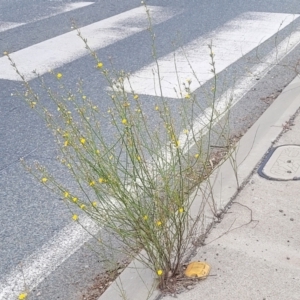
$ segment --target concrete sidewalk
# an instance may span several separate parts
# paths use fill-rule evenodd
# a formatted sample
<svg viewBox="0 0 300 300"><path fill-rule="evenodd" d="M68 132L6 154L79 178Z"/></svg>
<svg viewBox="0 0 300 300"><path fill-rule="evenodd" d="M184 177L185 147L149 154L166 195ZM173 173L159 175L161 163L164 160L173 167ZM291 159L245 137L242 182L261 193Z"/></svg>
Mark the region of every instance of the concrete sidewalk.
<svg viewBox="0 0 300 300"><path fill-rule="evenodd" d="M205 242L205 246L198 249L197 255L191 261L205 261L211 265L211 272L208 278L198 283L195 287L175 296L177 300L197 300L201 299L210 300L270 300L300 300L300 180L276 181L262 177L255 171L244 188L240 192L225 215L223 220L212 230ZM300 115L285 126L285 132L273 146L296 144L300 145ZM266 168L270 169L276 165L278 170L277 175L281 172L289 172L284 157L275 157L276 163L272 162L267 163ZM289 153L293 170L300 172L300 147ZM175 298L171 296L164 296L162 300L170 300Z"/></svg>

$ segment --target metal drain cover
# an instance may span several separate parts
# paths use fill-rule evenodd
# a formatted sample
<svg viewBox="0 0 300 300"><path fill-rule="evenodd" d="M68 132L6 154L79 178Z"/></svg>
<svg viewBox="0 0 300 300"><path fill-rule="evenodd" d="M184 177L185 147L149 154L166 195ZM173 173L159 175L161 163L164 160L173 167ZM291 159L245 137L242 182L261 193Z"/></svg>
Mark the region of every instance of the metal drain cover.
<svg viewBox="0 0 300 300"><path fill-rule="evenodd" d="M259 175L265 178L272 180L280 180L284 181L289 180L300 180L300 145L282 145L284 146L279 146L273 149L263 162L258 171Z"/></svg>

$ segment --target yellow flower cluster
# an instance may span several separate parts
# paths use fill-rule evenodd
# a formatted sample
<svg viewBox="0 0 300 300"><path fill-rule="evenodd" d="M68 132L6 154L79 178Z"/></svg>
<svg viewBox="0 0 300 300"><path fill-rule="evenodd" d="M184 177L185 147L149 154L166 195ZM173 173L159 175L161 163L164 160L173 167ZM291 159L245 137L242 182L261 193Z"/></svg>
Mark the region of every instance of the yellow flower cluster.
<svg viewBox="0 0 300 300"><path fill-rule="evenodd" d="M27 298L27 294L28 293L24 292L20 294L19 293L18 299L21 300L25 300Z"/></svg>

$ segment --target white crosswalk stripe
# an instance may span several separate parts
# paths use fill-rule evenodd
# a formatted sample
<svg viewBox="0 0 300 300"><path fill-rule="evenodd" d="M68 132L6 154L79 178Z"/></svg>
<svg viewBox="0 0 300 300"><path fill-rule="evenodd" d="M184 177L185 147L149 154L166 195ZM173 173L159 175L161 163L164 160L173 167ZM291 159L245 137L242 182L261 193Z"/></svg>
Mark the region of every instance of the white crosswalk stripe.
<svg viewBox="0 0 300 300"><path fill-rule="evenodd" d="M34 253L24 260L20 266L12 270L3 281L0 281L0 300L11 300L16 299L20 293L24 291L24 278L26 278L26 288L32 290L50 274L70 256L74 253L88 240L99 231L99 226L97 225L86 216L80 217L80 225L74 222L71 223L64 228L50 240Z"/></svg>
<svg viewBox="0 0 300 300"><path fill-rule="evenodd" d="M22 25L27 24L25 23L10 22L6 22L0 21L0 32L6 31L6 30L21 26Z"/></svg>
<svg viewBox="0 0 300 300"><path fill-rule="evenodd" d="M58 68L83 56L88 54L84 44L77 35L77 31L75 30L34 45L11 54L11 57L18 67L19 70L27 80L34 79L37 75L31 71L35 71L39 74L42 75L52 69ZM87 39L90 47L94 50L98 50L146 29L149 25L144 7L139 7L109 18L81 28L80 31L83 37ZM172 11L161 7L150 6L149 9L151 16L153 25L166 21L178 13ZM21 80L5 56L0 59L0 79L17 80Z"/></svg>
<svg viewBox="0 0 300 300"><path fill-rule="evenodd" d="M161 58L158 59L159 71L155 62L132 74L130 78L130 83L125 84L125 90L130 93L133 89L135 93L156 96L161 94L160 85L164 97L177 98L183 98L186 94L184 90L183 83L187 83L187 78L192 80L190 87L191 92L195 91L201 85L213 77L211 69L209 56L210 52L208 45L212 43L217 74L222 71L243 56L255 48L299 17L299 15L272 13L251 12L243 14L214 31L203 37L198 38L182 48Z"/></svg>
<svg viewBox="0 0 300 300"><path fill-rule="evenodd" d="M282 61L282 59L300 44L300 28L299 28L285 39L265 57L261 59L261 63L254 65L249 71L250 76L246 76L239 78L233 88L230 88L221 95L216 101L214 108L214 124L221 120L224 115L228 110L228 108L232 109L242 98L245 94L255 86L257 82L256 78L262 78L273 68ZM190 147L194 146L196 140L207 133L209 129L208 128L209 121L212 117L212 108L208 107L194 122L193 127L188 135L183 131L179 137L180 144L183 149L183 152L186 153Z"/></svg>
<svg viewBox="0 0 300 300"><path fill-rule="evenodd" d="M36 18L27 23L21 22L23 23L11 22L5 22L0 20L0 32L4 32L4 31L30 23L31 23L45 19L61 14L67 12L81 8L92 4L95 2L76 2L74 3L65 3L58 7L54 9L55 11L46 16L40 18Z"/></svg>

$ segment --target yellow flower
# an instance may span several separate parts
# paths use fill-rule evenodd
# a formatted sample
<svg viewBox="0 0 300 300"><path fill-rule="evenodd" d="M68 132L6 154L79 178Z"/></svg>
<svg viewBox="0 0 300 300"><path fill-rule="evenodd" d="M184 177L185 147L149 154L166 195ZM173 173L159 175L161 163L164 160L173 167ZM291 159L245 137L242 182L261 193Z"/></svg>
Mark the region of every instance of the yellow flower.
<svg viewBox="0 0 300 300"><path fill-rule="evenodd" d="M79 220L78 219L78 215L74 214L73 213L72 219L75 221Z"/></svg>
<svg viewBox="0 0 300 300"><path fill-rule="evenodd" d="M146 215L144 215L143 219L146 221L148 218L148 216Z"/></svg>
<svg viewBox="0 0 300 300"><path fill-rule="evenodd" d="M92 201L92 206L95 207L97 207L97 202L95 200L93 203Z"/></svg>
<svg viewBox="0 0 300 300"><path fill-rule="evenodd" d="M95 185L95 181L91 181L89 184L90 186L94 186Z"/></svg>
<svg viewBox="0 0 300 300"><path fill-rule="evenodd" d="M178 140L176 141L175 142L175 147L178 148L180 144L180 141Z"/></svg>
<svg viewBox="0 0 300 300"><path fill-rule="evenodd" d="M102 62L98 62L97 67L97 68L101 69L103 67L103 63Z"/></svg>
<svg viewBox="0 0 300 300"><path fill-rule="evenodd" d="M30 107L33 108L36 106L36 102L32 101L31 103L30 101Z"/></svg>
<svg viewBox="0 0 300 300"><path fill-rule="evenodd" d="M97 149L96 152L98 154L100 154L100 150Z"/></svg>
<svg viewBox="0 0 300 300"><path fill-rule="evenodd" d="M179 213L183 213L184 212L184 208L182 207L181 206L178 210Z"/></svg>
<svg viewBox="0 0 300 300"><path fill-rule="evenodd" d="M77 197L73 197L72 200L75 204L78 200L78 198Z"/></svg>
<svg viewBox="0 0 300 300"><path fill-rule="evenodd" d="M186 134L190 133L189 132L186 128L183 132Z"/></svg>
<svg viewBox="0 0 300 300"><path fill-rule="evenodd" d="M162 224L162 222L161 221L157 221L156 224L157 226L161 226Z"/></svg>
<svg viewBox="0 0 300 300"><path fill-rule="evenodd" d="M127 119L123 118L125 119L122 119L122 122L124 125L127 124Z"/></svg>
<svg viewBox="0 0 300 300"><path fill-rule="evenodd" d="M196 153L194 157L196 158L200 157L199 156L198 152L197 155Z"/></svg>
<svg viewBox="0 0 300 300"><path fill-rule="evenodd" d="M81 144L85 144L86 140L82 137L81 139L80 137L80 140Z"/></svg>
<svg viewBox="0 0 300 300"><path fill-rule="evenodd" d="M155 106L155 110L158 111L159 109L159 107L157 106Z"/></svg>
<svg viewBox="0 0 300 300"><path fill-rule="evenodd" d="M46 183L48 179L45 177L44 177L40 180L44 183Z"/></svg>
<svg viewBox="0 0 300 300"><path fill-rule="evenodd" d="M64 143L65 148L67 145L68 147L68 141L67 139Z"/></svg>
<svg viewBox="0 0 300 300"><path fill-rule="evenodd" d="M104 179L103 178L99 178L98 182L99 180L99 183L103 183L104 181Z"/></svg>
<svg viewBox="0 0 300 300"><path fill-rule="evenodd" d="M23 300L27 298L27 294L28 293L25 292L21 293L18 297L19 300Z"/></svg>
<svg viewBox="0 0 300 300"><path fill-rule="evenodd" d="M66 198L70 195L69 194L66 190L64 193L64 197Z"/></svg>
<svg viewBox="0 0 300 300"><path fill-rule="evenodd" d="M133 100L137 100L139 97L136 93L133 98L135 99Z"/></svg>
<svg viewBox="0 0 300 300"><path fill-rule="evenodd" d="M190 99L191 97L191 95L189 93L185 95L185 99Z"/></svg>
<svg viewBox="0 0 300 300"><path fill-rule="evenodd" d="M85 100L87 98L84 94L84 96L82 96L82 99Z"/></svg>
<svg viewBox="0 0 300 300"><path fill-rule="evenodd" d="M57 73L56 78L57 76L57 80L58 79L62 78L63 75L61 73Z"/></svg>
<svg viewBox="0 0 300 300"><path fill-rule="evenodd" d="M9 52L5 51L4 50L3 55L8 55L8 53Z"/></svg>
<svg viewBox="0 0 300 300"><path fill-rule="evenodd" d="M139 156L137 156L137 160L140 161L141 161L141 157Z"/></svg>
<svg viewBox="0 0 300 300"><path fill-rule="evenodd" d="M163 270L159 269L158 271L157 269L157 275L160 276L163 274Z"/></svg>
<svg viewBox="0 0 300 300"><path fill-rule="evenodd" d="M82 210L86 208L86 205L85 204L81 204L80 207Z"/></svg>

